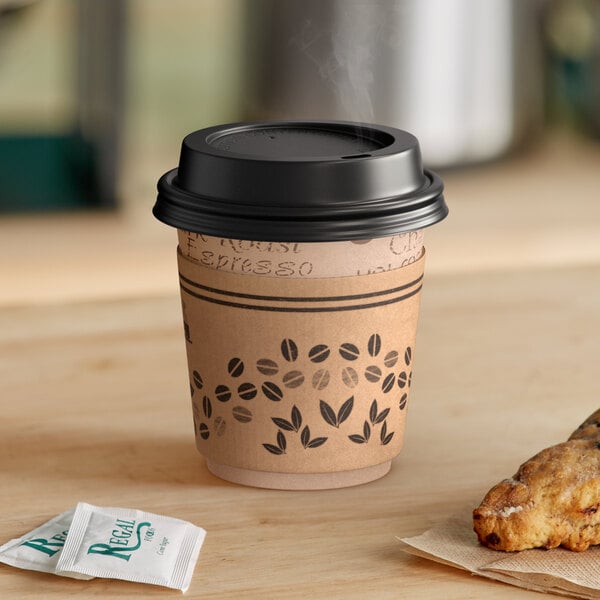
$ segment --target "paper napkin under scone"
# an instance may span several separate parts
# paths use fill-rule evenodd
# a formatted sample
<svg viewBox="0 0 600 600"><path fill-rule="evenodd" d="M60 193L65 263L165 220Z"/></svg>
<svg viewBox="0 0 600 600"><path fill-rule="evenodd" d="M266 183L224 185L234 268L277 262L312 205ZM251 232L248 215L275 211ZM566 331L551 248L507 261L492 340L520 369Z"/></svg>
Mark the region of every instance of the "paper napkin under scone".
<svg viewBox="0 0 600 600"><path fill-rule="evenodd" d="M537 549L511 553L505 553L489 549L480 545L474 532L470 508L466 507L461 513L418 536L401 539L405 551L411 554L465 570L478 575L528 589L571 597L589 599L600 599L600 547L596 546L580 553L558 548L550 550Z"/></svg>

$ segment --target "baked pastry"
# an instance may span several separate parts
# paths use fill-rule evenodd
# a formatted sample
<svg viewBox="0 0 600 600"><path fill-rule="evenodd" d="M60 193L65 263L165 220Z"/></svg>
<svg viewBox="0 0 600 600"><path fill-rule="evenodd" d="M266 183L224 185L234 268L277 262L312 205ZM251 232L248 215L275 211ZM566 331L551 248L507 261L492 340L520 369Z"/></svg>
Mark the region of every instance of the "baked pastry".
<svg viewBox="0 0 600 600"><path fill-rule="evenodd" d="M488 492L478 508L473 511L474 529L481 544L493 549L505 551L516 551L539 547L548 549L561 546L574 551L584 551L591 545L600 544L600 409L582 423L567 441L545 449L520 466L515 476L499 483Z"/></svg>

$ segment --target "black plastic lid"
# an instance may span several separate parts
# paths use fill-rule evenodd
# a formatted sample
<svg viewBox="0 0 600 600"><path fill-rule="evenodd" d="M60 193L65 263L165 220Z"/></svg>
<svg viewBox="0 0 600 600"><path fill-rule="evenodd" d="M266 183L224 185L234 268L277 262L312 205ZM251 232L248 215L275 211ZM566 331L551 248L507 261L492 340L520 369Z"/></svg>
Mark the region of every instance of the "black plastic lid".
<svg viewBox="0 0 600 600"><path fill-rule="evenodd" d="M369 239L427 227L443 219L449 213L443 197L443 183L436 174L423 169L417 138L407 132L386 126L338 121L286 121L279 122L241 123L216 126L191 133L183 139L179 167L163 175L158 182L158 198L152 212L158 219L177 228L205 234L238 239L303 242Z"/></svg>

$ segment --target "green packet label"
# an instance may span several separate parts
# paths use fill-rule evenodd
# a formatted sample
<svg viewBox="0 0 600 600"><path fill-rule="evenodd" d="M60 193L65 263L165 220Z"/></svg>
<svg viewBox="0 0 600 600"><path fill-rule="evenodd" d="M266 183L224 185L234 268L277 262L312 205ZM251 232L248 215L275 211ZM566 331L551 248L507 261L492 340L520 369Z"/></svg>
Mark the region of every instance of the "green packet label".
<svg viewBox="0 0 600 600"><path fill-rule="evenodd" d="M68 535L57 565L57 572L77 573L93 577L104 577L160 585L184 591L188 589L196 562L206 533L203 529L183 520L132 509L99 507L80 502L76 508Z"/></svg>
<svg viewBox="0 0 600 600"><path fill-rule="evenodd" d="M19 568L57 574L63 576L71 577L79 579L92 579L93 576L65 571L57 573L56 567L66 541L75 511L74 507L62 513L21 537L11 540L0 547L0 562Z"/></svg>

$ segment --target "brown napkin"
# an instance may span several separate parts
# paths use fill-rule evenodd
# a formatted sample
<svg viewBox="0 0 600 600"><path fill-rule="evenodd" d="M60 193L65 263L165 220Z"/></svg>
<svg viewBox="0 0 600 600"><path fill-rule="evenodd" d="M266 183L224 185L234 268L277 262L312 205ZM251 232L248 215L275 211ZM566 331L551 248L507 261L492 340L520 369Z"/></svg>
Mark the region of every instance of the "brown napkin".
<svg viewBox="0 0 600 600"><path fill-rule="evenodd" d="M469 571L474 574L532 590L585 599L600 599L600 547L591 547L586 552L578 553L559 548L546 551L538 549L512 553L506 553L492 550L479 545L473 529L470 509L466 508L463 512L419 536L401 539L405 551L414 555Z"/></svg>

